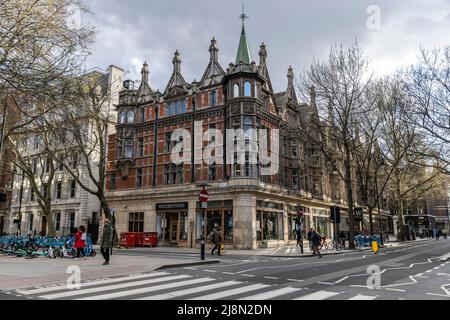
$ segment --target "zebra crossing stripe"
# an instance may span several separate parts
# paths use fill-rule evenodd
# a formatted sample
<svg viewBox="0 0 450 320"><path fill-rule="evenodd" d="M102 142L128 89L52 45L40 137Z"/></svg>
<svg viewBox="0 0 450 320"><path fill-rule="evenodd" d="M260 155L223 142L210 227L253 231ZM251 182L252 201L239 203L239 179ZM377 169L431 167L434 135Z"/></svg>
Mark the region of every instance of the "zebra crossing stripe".
<svg viewBox="0 0 450 320"><path fill-rule="evenodd" d="M311 294L303 296L293 300L324 300L326 299L340 294L340 293L325 291L322 290L322 291L315 292Z"/></svg>
<svg viewBox="0 0 450 320"><path fill-rule="evenodd" d="M359 294L347 300L373 300L377 298L377 296L370 296Z"/></svg>
<svg viewBox="0 0 450 320"><path fill-rule="evenodd" d="M159 285L151 287L148 287L131 290L116 292L115 293L105 294L77 299L75 300L105 300L110 299L121 298L126 296L130 296L148 293L161 290L177 288L178 287L192 285L217 280L210 278L202 278L198 279L194 279L166 284Z"/></svg>
<svg viewBox="0 0 450 320"><path fill-rule="evenodd" d="M192 294L198 293L211 290L235 285L242 284L242 282L232 281L226 281L228 282L218 283L212 284L193 288L182 290L170 292L163 294L154 295L141 298L134 300L165 300L187 295Z"/></svg>
<svg viewBox="0 0 450 320"><path fill-rule="evenodd" d="M46 299L57 299L78 296L86 294L95 293L105 291L109 291L113 290L124 289L129 287L133 287L161 282L173 280L177 280L187 278L191 278L191 276L183 275L177 276L171 276L160 278L147 280L115 285L107 286L103 286L89 289L73 290L60 293L45 295L39 298Z"/></svg>
<svg viewBox="0 0 450 320"><path fill-rule="evenodd" d="M255 285L251 285L238 288L219 292L190 299L188 300L215 300L240 294L265 288L270 287L270 285L258 284L253 284Z"/></svg>
<svg viewBox="0 0 450 320"><path fill-rule="evenodd" d="M283 288L276 290L274 290L250 296L248 296L237 300L266 300L284 295L295 292L299 291L301 289L289 287L285 287L287 288Z"/></svg>
<svg viewBox="0 0 450 320"><path fill-rule="evenodd" d="M158 273L145 274L125 277L110 279L102 280L98 280L85 283L81 283L81 287L84 288L97 285L108 284L126 281L141 279L149 278L159 276L167 275L170 273L162 272L156 272ZM63 286L58 286L42 288L35 289L29 290L18 290L15 292L25 295L29 295L46 293L54 291L60 291L66 289L66 285L61 285Z"/></svg>

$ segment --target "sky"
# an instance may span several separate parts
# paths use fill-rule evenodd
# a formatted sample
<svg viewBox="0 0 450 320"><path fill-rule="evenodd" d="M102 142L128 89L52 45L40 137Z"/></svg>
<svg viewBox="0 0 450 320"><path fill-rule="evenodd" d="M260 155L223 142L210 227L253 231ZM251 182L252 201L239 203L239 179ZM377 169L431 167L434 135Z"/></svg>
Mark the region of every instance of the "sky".
<svg viewBox="0 0 450 320"><path fill-rule="evenodd" d="M421 47L431 49L450 45L450 0L245 0L245 10L250 19L246 20L246 32L253 60L259 64L258 50L262 42L266 43L268 55L267 63L275 92L284 91L287 85L287 69L291 65L297 74L305 71L314 59L325 60L332 45L348 45L356 39L371 62L371 69L379 76L387 75L415 63ZM98 32L86 67L98 67L104 69L113 64L126 70L125 79L139 80L143 62L147 60L150 70L150 86L163 92L173 71L172 61L175 50L179 50L182 61L182 73L186 81L200 80L209 61L209 47L212 36L216 38L219 49L219 61L225 70L235 59L240 37L242 0L84 0L93 13L82 16L82 24L93 25Z"/></svg>

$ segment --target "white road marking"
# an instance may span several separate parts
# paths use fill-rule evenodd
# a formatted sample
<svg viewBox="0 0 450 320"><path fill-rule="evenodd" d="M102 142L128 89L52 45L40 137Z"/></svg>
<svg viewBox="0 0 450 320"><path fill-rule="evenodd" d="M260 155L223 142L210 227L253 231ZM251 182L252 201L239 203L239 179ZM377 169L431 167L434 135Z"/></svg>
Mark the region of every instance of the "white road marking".
<svg viewBox="0 0 450 320"><path fill-rule="evenodd" d="M122 289L135 286L146 285L161 282L173 280L177 280L187 278L191 278L191 276L179 275L181 276L172 276L154 279L142 281L133 282L109 286L104 286L88 289L84 289L73 291L67 291L60 293L41 296L39 298L48 299L54 299L65 298L80 295L105 291L115 290Z"/></svg>
<svg viewBox="0 0 450 320"><path fill-rule="evenodd" d="M249 277L256 277L253 275L245 274L241 274L242 276Z"/></svg>
<svg viewBox="0 0 450 320"><path fill-rule="evenodd" d="M266 276L263 278L270 279L278 280L280 278L274 277Z"/></svg>
<svg viewBox="0 0 450 320"><path fill-rule="evenodd" d="M76 300L104 300L117 298L121 298L127 296L135 295L139 294L143 294L156 291L175 288L183 286L193 285L206 282L214 281L217 279L207 278L202 278L198 279L194 279L166 284L159 285L150 287L146 287L132 290L122 291L108 294L104 294L91 297L87 297L80 299Z"/></svg>
<svg viewBox="0 0 450 320"><path fill-rule="evenodd" d="M296 292L301 290L297 288L288 287L275 290L266 292L238 299L239 300L266 300L285 295L291 293Z"/></svg>
<svg viewBox="0 0 450 320"><path fill-rule="evenodd" d="M234 275L237 273L227 272L222 272L223 274Z"/></svg>
<svg viewBox="0 0 450 320"><path fill-rule="evenodd" d="M219 271L211 270L202 270L205 272L213 273L217 273Z"/></svg>
<svg viewBox="0 0 450 320"><path fill-rule="evenodd" d="M306 295L296 299L294 300L324 300L326 299L340 294L340 292L336 293L336 292L323 291L319 291L314 293Z"/></svg>
<svg viewBox="0 0 450 320"><path fill-rule="evenodd" d="M83 288L97 285L108 284L133 280L149 278L159 276L167 275L170 273L162 272L155 272L157 273L146 274L124 277L117 278L104 280L99 280L93 281L86 283L81 283L81 287ZM66 289L66 285L55 286L35 289L29 290L17 290L16 292L26 295L39 294L46 293L54 291L58 291Z"/></svg>
<svg viewBox="0 0 450 320"><path fill-rule="evenodd" d="M234 289L219 292L190 299L188 300L215 300L240 294L265 288L270 287L270 285L256 284L252 285L251 285Z"/></svg>
<svg viewBox="0 0 450 320"><path fill-rule="evenodd" d="M226 281L228 282L218 283L188 289L170 292L162 294L152 295L154 296L149 296L137 299L135 300L165 300L174 298L187 295L198 293L215 289L220 288L222 288L234 285L242 284L242 282L232 281Z"/></svg>
<svg viewBox="0 0 450 320"><path fill-rule="evenodd" d="M383 288L383 289L391 291L404 292L405 292L407 291L402 289L388 288Z"/></svg>
<svg viewBox="0 0 450 320"><path fill-rule="evenodd" d="M377 298L379 296L370 296L359 294L358 295L353 297L347 300L373 300Z"/></svg>
<svg viewBox="0 0 450 320"><path fill-rule="evenodd" d="M334 285L334 283L322 282L316 282L319 284L330 285Z"/></svg>
<svg viewBox="0 0 450 320"><path fill-rule="evenodd" d="M443 297L450 298L450 296L445 295L441 294L431 293L426 293L427 295L438 296Z"/></svg>
<svg viewBox="0 0 450 320"><path fill-rule="evenodd" d="M303 282L306 280L294 279L287 279L288 281Z"/></svg>

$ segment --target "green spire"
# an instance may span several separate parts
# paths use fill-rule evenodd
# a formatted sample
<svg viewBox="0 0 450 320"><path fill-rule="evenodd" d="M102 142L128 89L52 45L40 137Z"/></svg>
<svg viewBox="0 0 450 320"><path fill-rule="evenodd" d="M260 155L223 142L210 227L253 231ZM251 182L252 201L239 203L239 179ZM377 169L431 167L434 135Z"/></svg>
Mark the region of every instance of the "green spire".
<svg viewBox="0 0 450 320"><path fill-rule="evenodd" d="M240 19L242 19L242 29L239 46L238 50L235 64L239 64L241 62L248 64L251 64L252 58L251 60L251 55L248 44L245 32L245 19L249 18L245 13L243 4L242 10L242 14L240 15Z"/></svg>

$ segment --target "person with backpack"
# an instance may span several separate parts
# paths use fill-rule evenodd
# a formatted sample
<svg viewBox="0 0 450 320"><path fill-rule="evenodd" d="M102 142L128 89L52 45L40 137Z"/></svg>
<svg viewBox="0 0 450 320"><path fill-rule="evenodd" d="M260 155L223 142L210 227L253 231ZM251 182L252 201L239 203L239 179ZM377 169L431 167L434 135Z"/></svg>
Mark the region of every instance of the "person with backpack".
<svg viewBox="0 0 450 320"><path fill-rule="evenodd" d="M100 249L105 261L102 265L109 265L110 255L110 251L113 247L117 245L118 239L116 233L116 232L109 219L105 219L105 224L103 229L102 238L100 245Z"/></svg>
<svg viewBox="0 0 450 320"><path fill-rule="evenodd" d="M76 251L76 255L72 258L76 259L80 258L81 254L83 255L85 260L87 259L85 251L86 239L86 229L83 225L79 227L79 229L75 235L75 240L74 247Z"/></svg>
<svg viewBox="0 0 450 320"><path fill-rule="evenodd" d="M221 256L221 246L222 242L221 231L219 227L215 227L211 235L211 241L213 242L214 246L214 247L211 252L211 253L213 256L215 251L217 248L218 254L218 256Z"/></svg>
<svg viewBox="0 0 450 320"><path fill-rule="evenodd" d="M322 238L319 233L318 233L313 229L312 228L312 233L311 240L313 248L313 255L315 256L317 252L319 254L319 258L323 258L322 257L319 247L321 246Z"/></svg>

